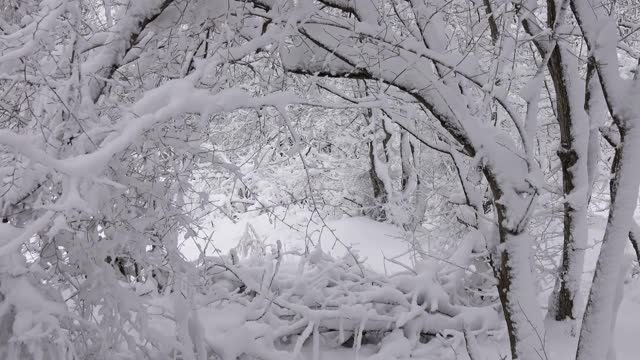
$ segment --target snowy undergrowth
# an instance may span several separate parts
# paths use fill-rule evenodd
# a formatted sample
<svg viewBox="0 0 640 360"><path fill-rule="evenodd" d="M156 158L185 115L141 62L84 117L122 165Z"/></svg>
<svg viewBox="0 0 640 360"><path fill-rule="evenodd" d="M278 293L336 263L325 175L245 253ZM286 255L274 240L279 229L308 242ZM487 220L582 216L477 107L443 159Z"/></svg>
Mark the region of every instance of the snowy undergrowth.
<svg viewBox="0 0 640 360"><path fill-rule="evenodd" d="M219 220L213 240L228 255L199 258L200 291L194 298L195 328L200 330L205 349L223 359L247 358L284 359L497 359L508 358L508 343L501 310L496 301L477 304L462 303L456 293L468 287L469 275L473 275L473 266L467 266L454 277L451 265L464 256L462 247L445 261L434 258L417 263L413 272L384 260L402 252L401 231L393 226L362 218L346 218L329 222L335 236L351 248L348 252L339 243L336 247L328 233L312 227L315 247L304 253L304 237L290 227L270 222L266 215L239 220L236 224ZM630 277L626 281L620 315L615 331L618 359L633 359L633 329L637 328L635 314L640 312L640 281ZM569 359L575 354L579 324L565 322L546 325L544 358L552 360ZM603 224L597 221L592 224L591 239L586 261L587 269L583 277L585 299L597 257ZM152 303L164 314L173 314L176 292L153 298ZM155 317L151 326L166 334L175 323ZM288 218L293 223L305 223L305 214L295 213ZM195 251L186 242L185 254L194 258ZM546 304L549 292L537 296L541 305ZM385 271L389 265L394 266L393 271Z"/></svg>
<svg viewBox="0 0 640 360"><path fill-rule="evenodd" d="M245 242L230 250L229 255L200 257L197 261L197 275L186 281L176 280L172 292L154 296L149 294L150 327L154 333L168 336L175 332L178 342L183 344L179 357L186 359L393 359L498 359L508 353L506 335L501 311L495 300L472 304L459 294L469 284L445 263L433 261L419 262L413 271L399 271L389 276L369 269L353 251L334 257L323 250L319 242L308 251L286 250L280 241L270 244L258 240L249 245ZM171 356L179 346L174 344L165 351L156 348L153 356ZM183 319L177 323L172 319Z"/></svg>

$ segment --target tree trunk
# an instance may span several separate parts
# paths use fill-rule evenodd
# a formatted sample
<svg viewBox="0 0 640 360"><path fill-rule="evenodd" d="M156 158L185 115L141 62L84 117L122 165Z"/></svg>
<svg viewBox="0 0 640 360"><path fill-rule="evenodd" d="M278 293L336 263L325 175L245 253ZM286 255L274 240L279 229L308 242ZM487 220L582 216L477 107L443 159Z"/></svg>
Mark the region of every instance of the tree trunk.
<svg viewBox="0 0 640 360"><path fill-rule="evenodd" d="M587 243L588 231L587 210L590 191L588 171L589 121L587 114L584 110L584 92L577 90L584 88L575 83L581 81L578 75L576 62L571 59L573 55L559 43L554 49L549 60L548 67L553 81L556 94L557 119L560 129L560 148L557 153L561 163L563 181L564 215L562 258L554 291L551 296L548 317L558 320L575 319L581 279L584 263L584 253Z"/></svg>
<svg viewBox="0 0 640 360"><path fill-rule="evenodd" d="M543 26L527 14L523 14L522 23L525 30L529 35L535 38L534 43L542 58L548 57L547 68L552 79L555 92L556 115L560 130L560 147L557 153L561 163L563 186L564 207L563 216L563 240L562 257L554 290L549 300L549 310L546 316L558 320L574 319L584 261L584 250L586 246L588 233L587 220L587 210L591 185L588 170L590 130L589 118L585 108L585 88L578 72L578 63L565 42L557 41L546 34ZM547 5L547 30L555 32L566 11L566 4L548 0ZM548 45L554 46L551 50Z"/></svg>
<svg viewBox="0 0 640 360"><path fill-rule="evenodd" d="M611 204L607 223L584 316L578 344L576 360L598 360L605 359L611 339L611 325L615 316L614 307L614 294L619 273L619 267L623 258L625 245L633 222L633 214L636 208L640 178L637 174L636 168L640 166L637 155L640 145L640 129L633 128L628 131L621 131L621 137L620 148L612 166L613 179L611 185Z"/></svg>
<svg viewBox="0 0 640 360"><path fill-rule="evenodd" d="M501 249L497 278L498 282L497 287L507 326L513 360L534 360L544 356L544 328L541 314L534 289L534 282L530 267L530 252L531 238L522 232L516 233L503 226L499 226Z"/></svg>
<svg viewBox="0 0 640 360"><path fill-rule="evenodd" d="M383 182L378 175L376 171L375 146L373 141L368 143L368 149L370 164L369 174L372 185L373 198L380 202L385 203L387 199L387 194L386 189ZM381 211L384 212L384 210Z"/></svg>
<svg viewBox="0 0 640 360"><path fill-rule="evenodd" d="M497 211L499 238L500 242L497 253L497 258L492 261L495 275L498 281L497 288L507 326L511 352L513 360L532 360L546 358L544 344L544 328L541 311L537 301L533 278L530 266L531 262L530 255L532 244L532 240L525 232L529 218L528 211L521 211L530 207L535 199L521 196L510 189L509 196L505 196L504 192L493 176L485 171L495 198L495 206Z"/></svg>

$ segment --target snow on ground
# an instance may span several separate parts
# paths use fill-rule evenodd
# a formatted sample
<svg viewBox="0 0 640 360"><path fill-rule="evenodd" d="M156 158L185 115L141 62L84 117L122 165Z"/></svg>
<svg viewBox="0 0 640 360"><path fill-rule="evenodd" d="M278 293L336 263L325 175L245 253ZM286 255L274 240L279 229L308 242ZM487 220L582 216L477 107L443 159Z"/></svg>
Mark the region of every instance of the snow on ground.
<svg viewBox="0 0 640 360"><path fill-rule="evenodd" d="M336 220L329 220L325 223L331 231L321 224L309 223L309 213L295 212L282 217L284 222L265 215L241 218L234 223L228 219L218 219L213 222L214 231L211 240L216 249L224 254L236 246L251 227L265 244L275 244L279 239L287 250L304 249L305 244L301 239L307 236L314 244L320 239L324 251L340 257L348 252L340 242L348 246L372 269L381 273L393 273L404 269L398 265L385 261L385 257L401 256L397 259L410 266L410 259L408 255L401 255L406 251L408 244L403 241L403 231L392 225L380 223L365 217L346 217ZM614 340L617 351L617 360L638 360L636 338L640 329L640 279L630 279L625 286L624 298L621 304L616 325ZM574 357L577 339L570 334L578 334L579 329L572 329L568 324L556 324L548 329L545 335L547 342L547 355L550 360L566 360ZM586 253L582 292L584 298L583 307L588 295L590 281L593 274L606 221L606 217L594 217L591 221L589 248ZM505 343L497 344L495 338L489 338L479 342L485 355L491 353L494 357L506 353ZM323 354L322 359L352 359L355 355L351 349L334 349L329 353ZM196 259L199 253L198 248L190 239L183 242L182 251L188 259ZM359 358L367 358L369 353L373 354L376 350L363 348ZM540 294L540 303L545 307L547 294Z"/></svg>
<svg viewBox="0 0 640 360"><path fill-rule="evenodd" d="M323 250L334 256L342 256L347 253L346 246L353 247L351 251L357 254L371 268L381 273L387 272L391 273L399 271L404 268L383 259L399 256L396 260L406 264L410 264L410 256L402 255L408 247L407 243L403 241L402 231L393 225L377 222L365 217L347 217L337 220L326 220L326 227L321 224L309 224L309 214L304 212L298 212L285 215L284 222L265 215L242 218L235 223L226 218L214 220L211 242L221 253L226 254L232 248L236 247L250 225L266 244L275 244L279 239L287 250L299 249L303 251L305 244L300 240L306 237L310 238L313 244L320 239ZM187 239L183 242L182 251L188 259L196 259L199 254L198 248L192 240ZM313 220L318 220L316 215Z"/></svg>
<svg viewBox="0 0 640 360"><path fill-rule="evenodd" d="M638 351L638 337L640 334L640 281L636 280L630 283L625 286L625 295L619 309L614 339L618 360L633 360L639 358Z"/></svg>

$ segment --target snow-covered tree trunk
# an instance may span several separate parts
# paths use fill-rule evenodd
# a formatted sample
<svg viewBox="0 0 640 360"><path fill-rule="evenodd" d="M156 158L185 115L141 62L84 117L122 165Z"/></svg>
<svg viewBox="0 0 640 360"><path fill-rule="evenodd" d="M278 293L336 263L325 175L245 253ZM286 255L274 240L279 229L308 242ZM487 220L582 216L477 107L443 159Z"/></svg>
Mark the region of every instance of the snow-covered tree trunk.
<svg viewBox="0 0 640 360"><path fill-rule="evenodd" d="M636 207L640 182L640 160L637 155L640 150L640 105L637 100L640 96L640 77L637 73L640 67L636 67L636 76L632 79L623 79L619 73L617 48L618 42L617 19L614 11L609 12L603 3L597 0L571 0L571 7L580 27L593 59L608 108L620 135L620 141L612 167L611 200L608 219L583 319L576 356L576 360L588 360L605 359L612 340L611 327L615 315L615 296L619 275L620 265L623 261L624 251L629 232L634 224L633 215Z"/></svg>
<svg viewBox="0 0 640 360"><path fill-rule="evenodd" d="M580 78L577 72L577 65L573 60L570 64L567 59L574 57L567 49L559 45L554 50L550 60L550 68L556 91L557 116L560 127L561 144L558 153L562 167L564 203L564 219L562 261L559 271L559 283L551 301L556 303L550 306L550 315L559 320L570 318L574 319L576 315L576 309L584 263L584 253L587 243L588 230L587 217L588 200L590 192L588 173L588 167L589 121L586 113L583 109L584 93Z"/></svg>
<svg viewBox="0 0 640 360"><path fill-rule="evenodd" d="M546 65L554 86L555 96L556 115L560 131L560 147L557 152L561 165L562 173L563 209L563 243L561 261L558 271L558 276L554 290L549 300L549 310L547 316L556 320L575 319L581 279L584 263L584 252L586 247L588 234L587 211L591 185L588 168L590 152L590 122L585 107L585 85L578 72L578 62L571 50L571 44L561 39L554 38L554 34L563 28L569 1L547 1L547 30L531 15L535 9L526 7L536 6L536 3L524 1L517 6L522 16L521 21L526 32L535 38L534 43Z"/></svg>
<svg viewBox="0 0 640 360"><path fill-rule="evenodd" d="M581 278L584 264L584 253L587 243L588 230L587 217L587 211L590 188L588 173L588 167L589 121L586 113L583 109L584 97L583 85L577 72L577 65L575 61L570 61L574 56L563 46L557 45L551 56L549 64L557 95L556 99L558 120L560 127L561 144L558 154L561 163L563 179L564 215L562 261L560 266L558 284L551 300L554 304L550 304L550 316L560 320L570 318L575 320Z"/></svg>
<svg viewBox="0 0 640 360"><path fill-rule="evenodd" d="M578 345L577 360L589 360L604 359L611 341L611 325L616 314L614 305L617 282L618 283L620 264L623 259L624 250L632 223L640 184L640 177L637 169L640 165L637 155L640 150L640 130L636 127L626 132L622 132L619 156L612 169L614 193L612 195L608 219L584 316ZM640 117L635 120L640 122Z"/></svg>
<svg viewBox="0 0 640 360"><path fill-rule="evenodd" d="M534 205L535 197L526 197L513 193L505 192L490 173L485 170L494 195L498 218L499 245L493 255L498 257L492 259L495 275L498 281L497 287L507 326L510 343L512 358L524 360L535 359L545 354L544 333L544 328L534 289L534 282L531 271L531 238L526 232L530 207Z"/></svg>

